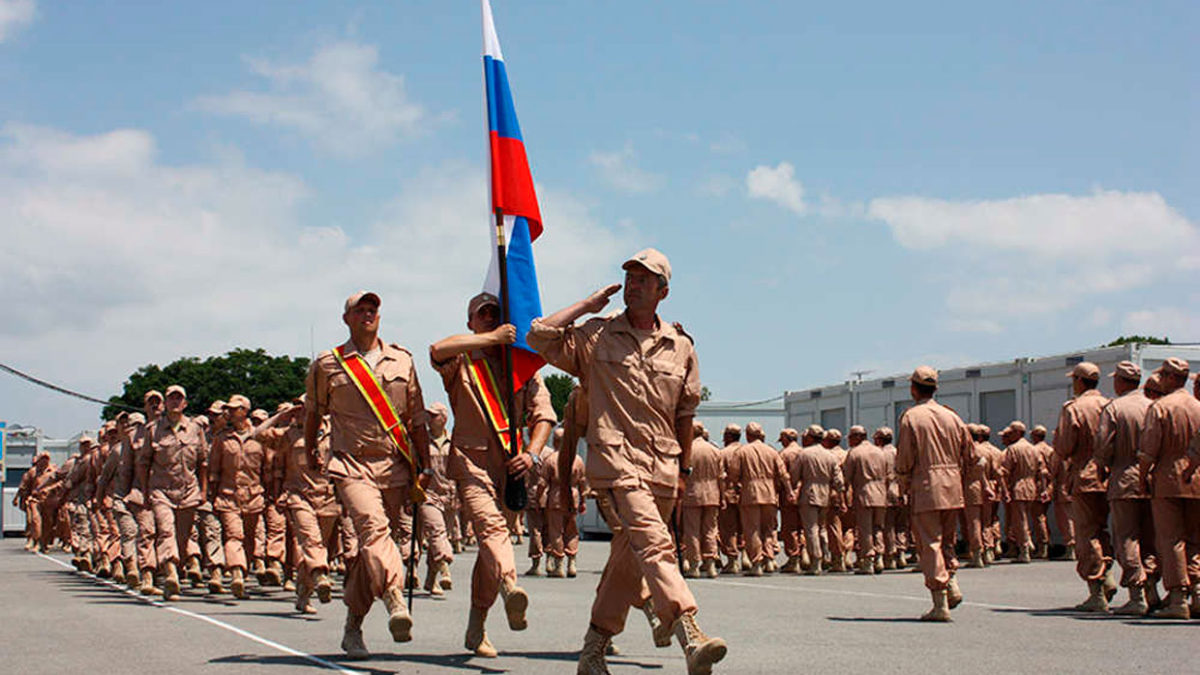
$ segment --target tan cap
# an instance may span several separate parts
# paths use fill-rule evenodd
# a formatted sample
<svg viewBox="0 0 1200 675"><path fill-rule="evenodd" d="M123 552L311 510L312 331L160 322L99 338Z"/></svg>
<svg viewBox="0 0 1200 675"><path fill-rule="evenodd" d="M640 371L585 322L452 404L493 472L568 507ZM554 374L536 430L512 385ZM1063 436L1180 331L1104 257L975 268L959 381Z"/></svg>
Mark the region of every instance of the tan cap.
<svg viewBox="0 0 1200 675"><path fill-rule="evenodd" d="M1095 363L1084 361L1076 365L1071 371L1066 374L1067 377L1076 378L1076 377L1087 380L1098 380L1100 376L1100 369Z"/></svg>
<svg viewBox="0 0 1200 675"><path fill-rule="evenodd" d="M881 434L890 437L894 437L894 432L890 427L886 426L882 426L875 430L875 434Z"/></svg>
<svg viewBox="0 0 1200 675"><path fill-rule="evenodd" d="M693 419L693 435L699 435L704 432L704 426L702 422L697 419Z"/></svg>
<svg viewBox="0 0 1200 675"><path fill-rule="evenodd" d="M266 410L260 408L252 411L249 416L251 419L257 422L261 422L267 420L270 416Z"/></svg>
<svg viewBox="0 0 1200 675"><path fill-rule="evenodd" d="M987 436L991 436L993 430L988 426L983 424L979 424L980 432L981 433Z"/></svg>
<svg viewBox="0 0 1200 675"><path fill-rule="evenodd" d="M1038 424L1031 429L1030 433L1035 434L1040 434L1045 435L1048 431L1046 427L1042 424Z"/></svg>
<svg viewBox="0 0 1200 675"><path fill-rule="evenodd" d="M198 415L193 418L193 421L199 425L206 428L210 426L210 422L209 418L205 415Z"/></svg>
<svg viewBox="0 0 1200 675"><path fill-rule="evenodd" d="M468 309L468 318L472 317L483 307L490 305L495 306L498 310L500 307L499 299L494 295L486 291L480 293L469 300Z"/></svg>
<svg viewBox="0 0 1200 675"><path fill-rule="evenodd" d="M927 386L936 386L938 383L938 373L936 369L926 365L922 365L917 367L909 378L911 382Z"/></svg>
<svg viewBox="0 0 1200 675"><path fill-rule="evenodd" d="M759 436L764 436L764 430L760 423L753 421L747 424L745 428L745 432L748 437L752 434Z"/></svg>
<svg viewBox="0 0 1200 675"><path fill-rule="evenodd" d="M1120 362L1116 365L1114 371L1108 376L1113 377L1117 377L1128 380L1140 382L1141 376L1141 370L1138 365L1130 361L1126 360Z"/></svg>
<svg viewBox="0 0 1200 675"><path fill-rule="evenodd" d="M1156 371L1148 377L1143 386L1144 390L1161 394L1165 393L1164 387L1159 373Z"/></svg>
<svg viewBox="0 0 1200 675"><path fill-rule="evenodd" d="M183 397L186 398L187 395L184 387L180 385L176 384L171 384L166 390L166 395L169 396L173 394L177 393Z"/></svg>
<svg viewBox="0 0 1200 675"><path fill-rule="evenodd" d="M440 402L434 402L429 404L426 409L429 414L439 415L443 417L448 418L449 415L447 406Z"/></svg>
<svg viewBox="0 0 1200 675"><path fill-rule="evenodd" d="M1168 357L1155 372L1168 375L1186 377L1188 376L1190 367L1188 361L1177 357Z"/></svg>
<svg viewBox="0 0 1200 675"><path fill-rule="evenodd" d="M853 425L848 432L849 435L861 435L866 436L867 432L864 426L860 425Z"/></svg>
<svg viewBox="0 0 1200 675"><path fill-rule="evenodd" d="M813 436L819 438L823 437L825 433L825 429L821 426L817 424L811 424L806 428L805 433Z"/></svg>
<svg viewBox="0 0 1200 675"><path fill-rule="evenodd" d="M275 410L275 414L282 413L292 407L292 403L288 402L280 402L277 406Z"/></svg>
<svg viewBox="0 0 1200 675"><path fill-rule="evenodd" d="M1009 424L1007 428L1012 431L1020 433L1022 435L1026 434L1027 429L1026 425L1022 421L1018 420L1014 420Z"/></svg>
<svg viewBox="0 0 1200 675"><path fill-rule="evenodd" d="M344 304L344 313L349 311L363 301L373 301L376 306L381 305L381 301L380 296L373 292L365 291L358 291L347 298Z"/></svg>
<svg viewBox="0 0 1200 675"><path fill-rule="evenodd" d="M209 406L207 410L210 414L217 415L222 414L226 405L226 401L218 399Z"/></svg>
<svg viewBox="0 0 1200 675"><path fill-rule="evenodd" d="M629 259L622 264L622 269L627 270L633 265L640 265L653 273L663 277L669 282L671 277L671 269L670 264L666 256L654 248L647 248L635 254Z"/></svg>
<svg viewBox="0 0 1200 675"><path fill-rule="evenodd" d="M969 433L973 434L978 433L980 424L975 423L966 423L966 427Z"/></svg>
<svg viewBox="0 0 1200 675"><path fill-rule="evenodd" d="M737 424L733 423L729 423L724 427L723 433L727 434L734 433L741 434L742 428Z"/></svg>
<svg viewBox="0 0 1200 675"><path fill-rule="evenodd" d="M251 407L250 400L245 396L240 394L232 395L229 400L225 405L226 408L244 408L248 411Z"/></svg>
<svg viewBox="0 0 1200 675"><path fill-rule="evenodd" d="M156 397L161 400L163 396L161 392L152 389L146 392L143 397L144 402Z"/></svg>
<svg viewBox="0 0 1200 675"><path fill-rule="evenodd" d="M146 420L145 416L140 412L132 412L129 416L129 424L144 424Z"/></svg>
<svg viewBox="0 0 1200 675"><path fill-rule="evenodd" d="M792 440L797 440L799 437L799 433L796 429L788 427L781 430L780 434Z"/></svg>
<svg viewBox="0 0 1200 675"><path fill-rule="evenodd" d="M130 411L121 411L115 416L115 421L119 423L123 419L128 422L130 415Z"/></svg>
<svg viewBox="0 0 1200 675"><path fill-rule="evenodd" d="M835 428L826 430L824 438L832 440L840 441L842 437L842 432Z"/></svg>
<svg viewBox="0 0 1200 675"><path fill-rule="evenodd" d="M51 456L46 452L42 452L37 455L35 459L35 463L42 462L49 462Z"/></svg>
<svg viewBox="0 0 1200 675"><path fill-rule="evenodd" d="M91 446L96 444L96 441L91 437L87 435L82 435L79 440L79 446Z"/></svg>

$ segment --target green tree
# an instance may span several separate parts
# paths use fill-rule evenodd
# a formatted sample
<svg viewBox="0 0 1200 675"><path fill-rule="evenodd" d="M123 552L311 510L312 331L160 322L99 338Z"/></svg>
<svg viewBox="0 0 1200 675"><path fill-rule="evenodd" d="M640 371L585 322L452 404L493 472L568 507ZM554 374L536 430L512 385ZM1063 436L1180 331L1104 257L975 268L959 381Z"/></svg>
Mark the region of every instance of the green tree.
<svg viewBox="0 0 1200 675"><path fill-rule="evenodd" d="M122 393L109 398L110 403L118 403L141 408L143 395L152 388L165 393L166 387L172 384L181 384L188 393L188 415L202 414L213 401L219 399L226 400L231 396L239 393L249 397L253 406L272 412L279 403L290 400L303 393L309 359L270 355L262 348L254 350L238 348L222 356L215 356L202 360L197 357L182 357L164 367L153 364L143 366L133 373L124 384ZM102 416L105 420L112 419L122 409L115 404L104 407Z"/></svg>
<svg viewBox="0 0 1200 675"><path fill-rule="evenodd" d="M568 397L574 389L576 385L575 381L571 376L561 373L554 373L544 377L544 381L550 393L553 409L560 420L562 419Z"/></svg>
<svg viewBox="0 0 1200 675"><path fill-rule="evenodd" d="M712 393L710 389L706 386L702 386L700 398L701 401L707 401L711 400Z"/></svg>
<svg viewBox="0 0 1200 675"><path fill-rule="evenodd" d="M1107 346L1111 347L1134 343L1138 343L1156 345L1171 345L1169 337L1158 338L1149 336L1131 335L1129 336L1122 336L1109 343Z"/></svg>

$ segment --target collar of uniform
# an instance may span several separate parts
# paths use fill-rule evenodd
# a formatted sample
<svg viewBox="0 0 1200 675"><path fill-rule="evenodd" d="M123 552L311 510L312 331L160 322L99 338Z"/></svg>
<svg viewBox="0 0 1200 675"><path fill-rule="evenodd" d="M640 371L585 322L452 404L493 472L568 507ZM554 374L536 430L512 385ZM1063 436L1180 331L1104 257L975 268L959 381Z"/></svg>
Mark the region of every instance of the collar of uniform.
<svg viewBox="0 0 1200 675"><path fill-rule="evenodd" d="M396 359L396 352L403 350L391 344L384 342L380 338L381 360ZM348 339L344 346L344 353L347 357L353 355L362 355L352 341Z"/></svg>
<svg viewBox="0 0 1200 675"><path fill-rule="evenodd" d="M655 318L655 328L651 331L651 335L656 341L664 338L674 340L677 336L677 332L671 324L662 321L656 313ZM627 310L614 317L611 327L620 332L626 332L632 334L643 332L633 327L628 318Z"/></svg>
<svg viewBox="0 0 1200 675"><path fill-rule="evenodd" d="M1078 398L1081 398L1089 396L1100 396L1102 395L1099 389L1095 388L1096 389L1089 389L1078 395Z"/></svg>

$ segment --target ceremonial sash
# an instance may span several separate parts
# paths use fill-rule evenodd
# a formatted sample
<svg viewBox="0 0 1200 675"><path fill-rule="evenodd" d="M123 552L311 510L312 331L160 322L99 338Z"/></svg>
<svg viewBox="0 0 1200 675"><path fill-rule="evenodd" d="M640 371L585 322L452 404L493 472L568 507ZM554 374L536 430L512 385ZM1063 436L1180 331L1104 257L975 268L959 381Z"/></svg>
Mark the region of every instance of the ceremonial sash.
<svg viewBox="0 0 1200 675"><path fill-rule="evenodd" d="M505 452L506 456L512 457L511 439L509 433L510 428L506 412L498 393L499 389L491 367L486 358L472 359L468 358L468 373L490 424Z"/></svg>
<svg viewBox="0 0 1200 675"><path fill-rule="evenodd" d="M416 479L416 463L408 433L386 393L362 357L355 352L348 360L344 354L345 346L341 345L332 350L336 360L354 383L374 413L379 423L396 444L402 456L410 465Z"/></svg>

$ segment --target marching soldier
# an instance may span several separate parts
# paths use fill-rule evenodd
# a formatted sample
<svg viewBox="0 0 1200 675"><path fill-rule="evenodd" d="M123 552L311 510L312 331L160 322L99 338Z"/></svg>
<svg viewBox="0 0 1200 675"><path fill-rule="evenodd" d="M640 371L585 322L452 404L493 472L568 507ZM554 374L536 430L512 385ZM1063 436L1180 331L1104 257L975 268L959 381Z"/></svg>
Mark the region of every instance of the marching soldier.
<svg viewBox="0 0 1200 675"><path fill-rule="evenodd" d="M687 481L681 504L682 526L683 534L681 544L685 577L693 578L703 574L710 578L716 578L718 574L719 555L718 546L718 516L725 477L721 451L701 436L703 425L695 421L691 461L693 470Z"/></svg>
<svg viewBox="0 0 1200 675"><path fill-rule="evenodd" d="M721 551L726 557L726 562L721 571L722 574L737 574L741 572L742 562L740 515L739 508L740 496L737 492L737 487L726 481L721 499L721 506L718 518L719 542ZM742 430L739 425L730 423L723 429L723 446L720 452L723 473L728 474L728 466L736 450L740 445Z"/></svg>
<svg viewBox="0 0 1200 675"><path fill-rule="evenodd" d="M847 559L850 549L846 544L847 535L843 520L848 512L848 502L845 483L843 487L830 493L830 507L827 514L826 533L828 540L828 561L830 572L846 572ZM832 428L827 430L821 440L822 446L831 452L836 459L844 477L844 463L847 452L841 446L842 434L840 430Z"/></svg>
<svg viewBox="0 0 1200 675"><path fill-rule="evenodd" d="M25 549L36 552L44 551L42 544L45 535L43 529L49 526L43 519L44 488L54 479L55 467L51 464L49 454L43 452L38 454L31 469L24 475L14 502L25 510L28 522L28 541Z"/></svg>
<svg viewBox="0 0 1200 675"><path fill-rule="evenodd" d="M1053 469L1055 458L1053 447L1046 442L1047 430L1044 425L1037 424L1030 431L1030 442L1041 455L1046 468L1044 487L1038 503L1034 505L1035 515L1035 535L1036 551L1033 557L1040 559L1045 559L1049 557L1050 532L1049 527L1049 510L1054 489L1053 480Z"/></svg>
<svg viewBox="0 0 1200 675"><path fill-rule="evenodd" d="M451 442L446 430L448 410L444 404L436 401L427 408L429 419L428 427L431 440L430 451L430 467L433 471L426 493L426 500L418 506L422 537L428 547L427 570L424 589L432 595L443 595L443 590L451 590L453 583L449 566L454 562L454 552L448 536L447 523L447 513L455 492L455 484L448 474L448 465L451 452Z"/></svg>
<svg viewBox="0 0 1200 675"><path fill-rule="evenodd" d="M352 660L370 658L362 636L362 622L377 597L382 597L389 612L388 628L395 642L410 641L413 622L403 598L403 557L389 534L394 516L409 502L422 496L420 488L410 491L410 487L428 484L429 474L427 414L411 353L398 345L385 343L378 338L380 298L377 294L359 291L345 300L342 317L351 335L345 343L319 355L310 367L306 382L305 448L311 465L319 464L319 437L324 415L329 414L331 453L326 468L357 536L357 553L347 567L344 594L347 611L342 648ZM418 460L426 469L418 476Z"/></svg>
<svg viewBox="0 0 1200 675"><path fill-rule="evenodd" d="M876 445L867 441L866 428L855 424L849 431L848 439L850 446L843 470L844 478L852 489L858 548L858 563L857 574L874 574L883 570L885 512L887 507L888 477L888 463L884 451Z"/></svg>
<svg viewBox="0 0 1200 675"><path fill-rule="evenodd" d="M266 448L254 437L254 429L249 418L250 404L248 397L238 394L231 397L226 405L229 424L214 440L209 466L209 488L216 491L214 509L222 524L226 570L231 575L231 589L234 596L240 599L246 598L245 583L248 561L261 556L256 534L265 505L263 473L266 462Z"/></svg>
<svg viewBox="0 0 1200 675"><path fill-rule="evenodd" d="M965 532L971 559L967 567L980 568L985 567L984 558L985 541L990 543L984 518L984 505L991 489L990 482L992 477L990 473L991 461L982 448L982 437L979 424L968 424L967 428L972 437L972 451L965 464L963 474Z"/></svg>
<svg viewBox="0 0 1200 675"><path fill-rule="evenodd" d="M1189 368L1188 361L1171 356L1155 372L1158 378L1154 385L1165 393L1148 408L1144 422L1138 459L1138 468L1143 487L1153 484L1151 505L1161 563L1163 584L1168 592L1167 604L1152 615L1159 618L1186 619L1200 615L1200 556L1196 553L1200 545L1200 478L1196 469L1200 466L1200 444L1196 440L1200 427L1200 402L1186 390ZM1190 588L1191 606L1184 604Z"/></svg>
<svg viewBox="0 0 1200 675"><path fill-rule="evenodd" d="M789 502L786 495L781 494L779 503L780 519L780 536L787 559L780 571L788 573L799 573L803 563L803 539L798 507L794 500ZM784 428L780 433L778 440L782 448L780 455L791 481L792 494L794 498L796 477L793 473L796 461L801 449L798 432L791 428Z"/></svg>
<svg viewBox="0 0 1200 675"><path fill-rule="evenodd" d="M187 403L186 392L181 385L172 385L166 389L165 414L146 426L143 444L136 461L136 483L149 502L154 516L155 538L155 554L163 579L163 595L166 600L178 599L180 592L178 569L182 555L186 550L197 507L205 498L207 487L207 451L203 429L184 414Z"/></svg>
<svg viewBox="0 0 1200 675"><path fill-rule="evenodd" d="M745 537L747 553L752 567L742 573L748 576L761 576L772 556L765 544L775 527L774 508L782 497L785 501L794 500L791 490L791 481L779 453L764 442L764 431L758 422L750 422L746 427L746 443L739 447L728 466L726 480L739 486L740 500L741 527Z"/></svg>
<svg viewBox="0 0 1200 675"><path fill-rule="evenodd" d="M915 403L900 419L896 466L897 477L910 499L912 519L918 545L920 566L934 605L921 619L927 621L951 622L950 611L963 600L955 576L958 564L953 548L959 510L963 508L961 466L964 458L971 453L971 440L964 424L957 414L933 400L938 384L938 372L929 366L919 366L910 377L910 393Z"/></svg>
<svg viewBox="0 0 1200 675"><path fill-rule="evenodd" d="M1075 608L1081 611L1108 612L1107 600L1117 589L1111 573L1111 543L1106 531L1108 517L1107 486L1094 459L1094 448L1101 410L1109 401L1098 390L1099 368L1092 362L1081 362L1067 376L1071 378L1074 397L1063 405L1056 433L1054 448L1059 458L1068 461L1068 478L1073 485L1072 493L1076 540L1076 572L1088 584L1089 597Z"/></svg>
<svg viewBox="0 0 1200 675"><path fill-rule="evenodd" d="M609 318L593 318L577 327L574 320L602 309L621 286L616 283L550 316L534 320L528 338L529 344L552 364L579 378L588 395L588 480L622 525L613 539L608 560L598 588L578 668L579 673L606 673L604 654L612 636L622 631L628 610L641 596L643 578L654 599L654 607L662 624L671 626L684 651L689 672L706 672L726 655L726 646L723 640L706 636L695 621L697 605L678 568L672 538L666 522L674 507L681 483L690 474L694 414L700 398L698 363L692 341L658 317L657 307L668 296L671 271L666 256L653 249L645 249L623 264L625 312Z"/></svg>
<svg viewBox="0 0 1200 675"><path fill-rule="evenodd" d="M1141 368L1130 361L1121 361L1111 375L1116 396L1102 409L1096 443L1095 457L1101 471L1108 475L1108 497L1113 519L1114 551L1122 570L1120 584L1128 589L1129 602L1114 611L1118 614L1142 616L1148 612L1151 604L1157 604L1156 584L1158 569L1150 495L1144 490L1138 471L1138 452L1147 411L1152 402L1140 390Z"/></svg>
<svg viewBox="0 0 1200 675"><path fill-rule="evenodd" d="M72 543L74 550L73 564L84 573L92 571L94 563L92 549L94 533L88 508L94 494L95 484L93 455L96 451L96 443L90 436L81 436L79 443L79 453L65 479L66 501L70 519Z"/></svg>
<svg viewBox="0 0 1200 675"><path fill-rule="evenodd" d="M524 474L536 466L557 420L541 375L534 374L514 395L517 419L510 422L530 427L530 443L514 455L509 445L509 420L504 409L501 381L502 348L516 341L516 328L510 324L500 325L500 300L488 293L481 293L468 302L468 326L473 333L448 337L430 346L431 365L440 373L454 413L455 425L451 441L450 475L458 481L463 507L472 521L480 549L473 572L471 605L464 645L477 656L494 657L498 654L485 633L486 617L498 594L502 596L509 629L519 631L527 627L526 612L529 600L526 591L518 586L513 547L503 505L508 475L524 480Z"/></svg>
<svg viewBox="0 0 1200 675"><path fill-rule="evenodd" d="M545 545L550 557L547 566L547 576L560 578L567 577L573 578L577 576L576 560L579 544L579 533L575 515L586 512L586 498L589 493L583 461L576 453L565 450L560 444L558 448L544 455L541 468L547 507L545 512L546 534ZM564 474L558 453L568 451L570 471Z"/></svg>
<svg viewBox="0 0 1200 675"><path fill-rule="evenodd" d="M833 495L845 489L841 465L837 457L822 441L826 431L815 423L807 428L803 438L808 444L803 446L795 461L795 472L792 476L801 522L804 529L809 562L805 570L807 575L821 575L824 558L830 555L830 535L828 528Z"/></svg>
<svg viewBox="0 0 1200 675"><path fill-rule="evenodd" d="M1024 439L1026 428L1022 421L1013 421L1001 433L1001 440L1007 445L1001 467L1001 474L1005 480L1013 515L1018 552L1015 563L1031 563L1032 540L1030 527L1035 508L1043 491L1047 473L1042 453Z"/></svg>
<svg viewBox="0 0 1200 675"><path fill-rule="evenodd" d="M909 526L903 499L895 472L896 447L892 444L894 433L890 427L884 426L878 428L873 435L873 442L882 449L885 457L888 487L887 508L885 514L884 537L885 545L884 568L888 570L902 568L907 565L906 552L908 545L908 532Z"/></svg>

